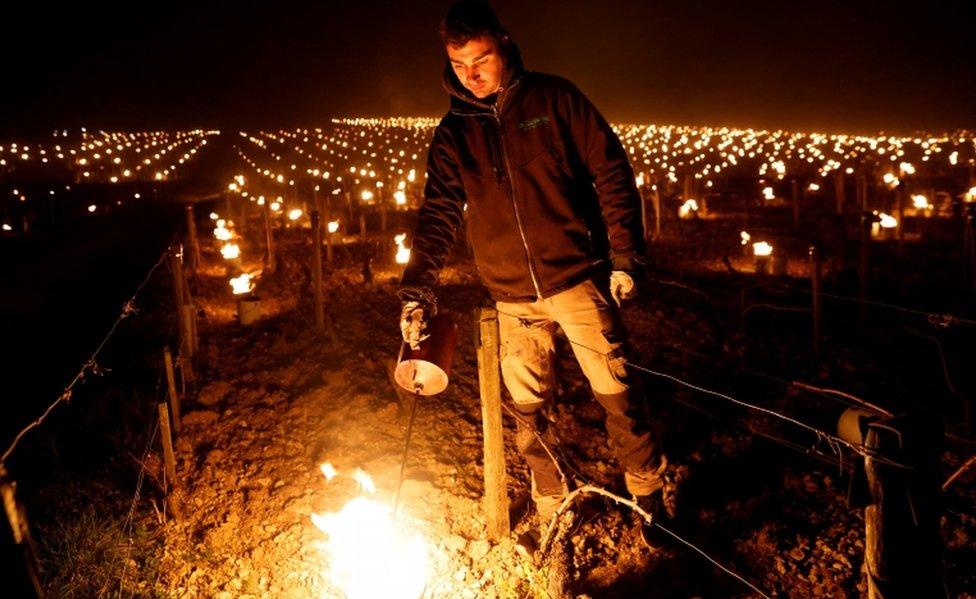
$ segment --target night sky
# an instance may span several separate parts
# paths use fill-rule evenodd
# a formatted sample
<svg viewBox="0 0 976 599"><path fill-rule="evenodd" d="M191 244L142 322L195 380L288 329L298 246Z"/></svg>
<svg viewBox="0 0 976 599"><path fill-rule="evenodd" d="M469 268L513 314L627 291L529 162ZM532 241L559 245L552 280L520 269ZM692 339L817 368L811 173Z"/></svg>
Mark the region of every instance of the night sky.
<svg viewBox="0 0 976 599"><path fill-rule="evenodd" d="M575 82L611 120L619 121L865 132L976 127L976 42L962 3L824 2L757 1L731 2L618 0L551 2L497 1L493 4L521 49L528 69L560 74ZM67 6L36 2L5 15L3 92L0 104L0 137L45 133L56 127L89 127L111 129L192 127L265 128L326 124L332 116L443 115L448 101L439 83L444 58L435 29L449 2L354 2L260 3L232 2L99 4L74 2Z"/></svg>

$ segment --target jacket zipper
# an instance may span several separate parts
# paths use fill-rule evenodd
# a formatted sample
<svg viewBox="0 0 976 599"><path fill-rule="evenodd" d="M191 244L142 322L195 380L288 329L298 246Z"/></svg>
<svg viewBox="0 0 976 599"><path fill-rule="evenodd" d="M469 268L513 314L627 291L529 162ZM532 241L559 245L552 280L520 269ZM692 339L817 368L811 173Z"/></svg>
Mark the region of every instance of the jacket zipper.
<svg viewBox="0 0 976 599"><path fill-rule="evenodd" d="M524 231L523 224L515 193L514 185L512 181L511 170L499 113L496 105L492 105L493 115L498 125L499 133L499 140L505 165L505 173L508 183L517 225L525 253L530 277L537 295L537 300L542 298L541 289L534 268L531 254Z"/></svg>

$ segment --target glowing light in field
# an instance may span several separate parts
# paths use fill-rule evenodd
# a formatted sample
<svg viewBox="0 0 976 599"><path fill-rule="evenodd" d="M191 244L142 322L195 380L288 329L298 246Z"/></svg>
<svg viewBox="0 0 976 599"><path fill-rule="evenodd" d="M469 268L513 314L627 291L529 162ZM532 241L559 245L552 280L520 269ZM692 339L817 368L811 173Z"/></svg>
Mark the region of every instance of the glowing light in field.
<svg viewBox="0 0 976 599"><path fill-rule="evenodd" d="M878 214L880 219L879 224L881 228L889 229L897 227L898 223L896 218L884 212Z"/></svg>
<svg viewBox="0 0 976 599"><path fill-rule="evenodd" d="M394 193L394 197L396 205L405 205L407 201L406 195L403 190L399 190Z"/></svg>
<svg viewBox="0 0 976 599"><path fill-rule="evenodd" d="M327 225L327 231L331 234L337 232L339 228L339 221L330 221Z"/></svg>
<svg viewBox="0 0 976 599"><path fill-rule="evenodd" d="M96 211L97 207L95 204L90 204L87 209L89 213L93 213Z"/></svg>
<svg viewBox="0 0 976 599"><path fill-rule="evenodd" d="M931 209L932 205L929 203L928 199L925 195L917 194L912 196L912 200L914 208L919 209Z"/></svg>
<svg viewBox="0 0 976 599"><path fill-rule="evenodd" d="M775 193L772 187L766 186L763 190L763 196L765 200L775 200Z"/></svg>
<svg viewBox="0 0 976 599"><path fill-rule="evenodd" d="M773 246L768 243L769 242L761 241L753 244L753 252L755 256L768 256L772 255L773 251Z"/></svg>
<svg viewBox="0 0 976 599"><path fill-rule="evenodd" d="M296 208L289 210L288 215L289 220L293 221L297 221L302 216L303 212L301 209Z"/></svg>
<svg viewBox="0 0 976 599"><path fill-rule="evenodd" d="M236 259L240 257L240 249L239 245L232 243L228 243L223 246L220 251L223 258L230 260L231 259Z"/></svg>
<svg viewBox="0 0 976 599"><path fill-rule="evenodd" d="M226 227L226 223L223 218L216 221L216 226L213 231L214 236L217 240L224 241L230 241L233 237L233 233Z"/></svg>
<svg viewBox="0 0 976 599"><path fill-rule="evenodd" d="M401 264L407 264L409 261L410 253L410 249L404 246L404 241L406 237L406 233L402 233L395 236L394 240L397 246L397 250L395 258L396 263Z"/></svg>
<svg viewBox="0 0 976 599"><path fill-rule="evenodd" d="M683 219L690 218L698 212L699 208L697 201L694 199L687 199L679 208L679 217Z"/></svg>
<svg viewBox="0 0 976 599"><path fill-rule="evenodd" d="M243 273L237 277L232 278L228 281L231 287L234 295L240 295L249 293L253 290L255 286L251 278L251 275L247 273Z"/></svg>
<svg viewBox="0 0 976 599"><path fill-rule="evenodd" d="M740 237L741 243L743 246L747 245L750 241L751 240L751 236L748 232L744 231L740 231Z"/></svg>
<svg viewBox="0 0 976 599"><path fill-rule="evenodd" d="M347 599L418 599L424 592L429 570L428 548L420 534L406 532L393 516L391 506L366 495L375 495L375 486L368 474L357 468L353 476L360 485L362 494L348 501L338 512L312 513L311 520L316 527L329 537L319 544L328 561L323 570L329 582L340 589ZM323 464L320 468L328 482L338 474L330 464Z"/></svg>

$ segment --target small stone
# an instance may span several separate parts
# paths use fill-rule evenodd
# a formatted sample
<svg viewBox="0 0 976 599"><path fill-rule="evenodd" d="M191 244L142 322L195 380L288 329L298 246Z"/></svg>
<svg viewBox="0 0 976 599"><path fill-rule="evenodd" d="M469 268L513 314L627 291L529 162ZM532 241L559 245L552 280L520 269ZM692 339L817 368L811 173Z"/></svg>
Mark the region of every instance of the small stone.
<svg viewBox="0 0 976 599"><path fill-rule="evenodd" d="M197 410L187 413L182 419L182 424L186 426L203 425L211 424L218 419L218 415L216 412L208 410Z"/></svg>

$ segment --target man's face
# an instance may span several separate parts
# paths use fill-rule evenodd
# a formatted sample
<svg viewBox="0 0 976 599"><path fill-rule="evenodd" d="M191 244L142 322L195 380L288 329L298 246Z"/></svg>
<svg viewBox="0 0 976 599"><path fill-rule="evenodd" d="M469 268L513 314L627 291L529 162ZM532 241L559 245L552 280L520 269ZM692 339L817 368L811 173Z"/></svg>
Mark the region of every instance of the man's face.
<svg viewBox="0 0 976 599"><path fill-rule="evenodd" d="M454 72L463 86L471 92L476 98L484 98L496 92L500 86L504 65L496 41L488 36L471 39L462 46L447 45L446 50Z"/></svg>

